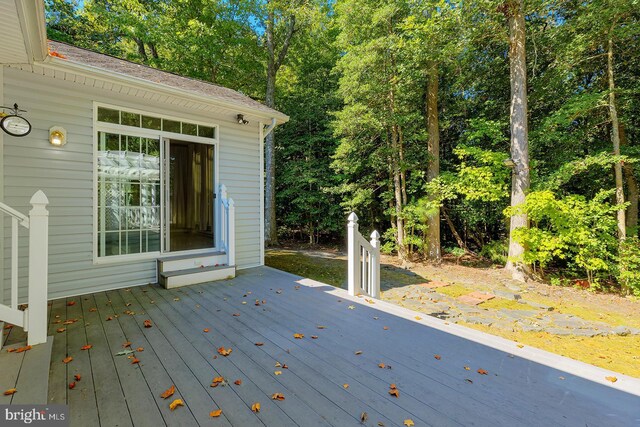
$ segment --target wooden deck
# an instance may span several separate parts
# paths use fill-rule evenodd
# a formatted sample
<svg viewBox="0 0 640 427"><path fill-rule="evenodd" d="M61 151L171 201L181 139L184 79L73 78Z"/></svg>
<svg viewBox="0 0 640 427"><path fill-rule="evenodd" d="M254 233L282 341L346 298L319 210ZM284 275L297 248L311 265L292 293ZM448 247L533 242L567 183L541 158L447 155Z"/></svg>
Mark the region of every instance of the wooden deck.
<svg viewBox="0 0 640 427"><path fill-rule="evenodd" d="M361 426L361 414L366 413L365 426L400 426L409 418L418 426L640 426L640 397L552 367L547 362L539 363L517 354L528 351L506 341L501 345L512 345L512 353L483 344L494 339L472 330L473 339L457 336L468 332L436 319L413 319L416 314L378 301L373 304L326 285L298 283L299 278L267 267L243 271L233 280L172 290L149 286L112 291L53 301L50 312L50 335L54 335L49 381L49 403L68 403L72 426L281 426ZM127 355L116 356L129 341L136 357L141 361L135 365ZM175 395L165 401L159 395L173 384L176 388ZM171 411L168 404L179 397L186 405ZM210 387L214 377L224 377L228 384ZM218 347L233 349L228 358L217 354ZM211 419L210 412L218 408L223 410L221 417ZM390 384L396 384L399 397L389 395ZM68 386L77 373L81 378L71 391ZM619 383L637 387L633 379L623 378ZM271 400L273 393L283 393L285 401ZM251 407L257 401L262 406L259 413L252 412ZM74 323L62 326L66 319L79 319ZM152 327L144 328L143 321L152 320ZM74 357L68 364L61 361L68 356ZM303 339L294 339L296 333L305 334ZM92 345L91 350L80 350L86 344ZM448 326L459 333L447 333Z"/></svg>

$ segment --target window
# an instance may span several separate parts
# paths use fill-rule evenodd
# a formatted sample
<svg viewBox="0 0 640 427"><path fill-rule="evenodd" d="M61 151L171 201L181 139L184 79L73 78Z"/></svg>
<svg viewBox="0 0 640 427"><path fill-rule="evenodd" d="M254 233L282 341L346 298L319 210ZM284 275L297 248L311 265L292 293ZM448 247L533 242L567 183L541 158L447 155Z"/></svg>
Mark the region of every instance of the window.
<svg viewBox="0 0 640 427"><path fill-rule="evenodd" d="M215 139L215 127L200 125L183 121L173 120L130 112L126 111L103 107L98 107L97 116L98 122L116 124L140 128L150 129L201 137Z"/></svg>
<svg viewBox="0 0 640 427"><path fill-rule="evenodd" d="M98 257L138 254L160 251L160 216L161 212L160 161L160 139L143 137L128 134L104 132L100 131L98 135L97 159L98 175ZM124 112L121 117L131 123L140 123L141 115L124 116ZM108 117L114 118L114 113L108 113ZM146 116L142 116L143 122Z"/></svg>

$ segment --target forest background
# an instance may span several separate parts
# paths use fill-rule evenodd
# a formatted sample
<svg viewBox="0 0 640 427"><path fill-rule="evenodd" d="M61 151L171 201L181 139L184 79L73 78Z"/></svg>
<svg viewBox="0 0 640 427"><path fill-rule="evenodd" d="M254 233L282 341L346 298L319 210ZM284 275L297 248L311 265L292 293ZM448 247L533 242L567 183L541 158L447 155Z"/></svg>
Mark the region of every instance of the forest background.
<svg viewBox="0 0 640 427"><path fill-rule="evenodd" d="M583 278L594 288L640 295L640 244L638 238L638 207L640 167L640 6L639 0L491 0L461 1L429 0L218 0L47 0L48 37L237 90L292 117L266 140L266 224L268 245L291 239L314 244L343 244L347 213L356 211L363 229L375 228L383 232L383 250L405 261L422 259L438 263L444 254L474 254L508 266L518 277L535 276L559 285Z"/></svg>

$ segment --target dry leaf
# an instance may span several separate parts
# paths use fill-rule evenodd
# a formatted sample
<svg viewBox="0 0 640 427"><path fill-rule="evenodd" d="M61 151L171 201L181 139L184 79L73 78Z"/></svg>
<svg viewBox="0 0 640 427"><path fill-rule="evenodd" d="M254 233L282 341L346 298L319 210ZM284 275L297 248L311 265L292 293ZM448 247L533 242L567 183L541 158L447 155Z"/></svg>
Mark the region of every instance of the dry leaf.
<svg viewBox="0 0 640 427"><path fill-rule="evenodd" d="M391 395L396 397L397 399L399 396L399 392L398 390L394 388L395 389L390 389L388 393Z"/></svg>
<svg viewBox="0 0 640 427"><path fill-rule="evenodd" d="M488 375L488 371L487 371L483 369L478 369L477 372L482 375Z"/></svg>
<svg viewBox="0 0 640 427"><path fill-rule="evenodd" d="M434 358L437 360L441 360L441 356L437 354L433 356L435 357Z"/></svg>
<svg viewBox="0 0 640 427"><path fill-rule="evenodd" d="M283 366L279 363L281 362L276 362L275 367L280 367Z"/></svg>
<svg viewBox="0 0 640 427"><path fill-rule="evenodd" d="M106 321L110 321L113 320L113 316L108 316L106 319Z"/></svg>
<svg viewBox="0 0 640 427"><path fill-rule="evenodd" d="M354 353L356 355L361 355L363 352L359 350Z"/></svg>
<svg viewBox="0 0 640 427"><path fill-rule="evenodd" d="M137 353L138 352L140 352L144 351L144 348L143 347L140 347L136 348Z"/></svg>
<svg viewBox="0 0 640 427"><path fill-rule="evenodd" d="M75 373L74 378L76 381L80 381L81 380L81 376L80 374L76 374Z"/></svg>
<svg viewBox="0 0 640 427"><path fill-rule="evenodd" d="M76 302L77 301L73 300L66 303L68 304L65 305L69 306L72 306L76 304Z"/></svg>
<svg viewBox="0 0 640 427"><path fill-rule="evenodd" d="M275 375L277 376L282 374L282 371L274 371L274 375Z"/></svg>
<svg viewBox="0 0 640 427"><path fill-rule="evenodd" d="M262 342L256 342L255 345L258 346L262 346L265 344Z"/></svg>
<svg viewBox="0 0 640 427"><path fill-rule="evenodd" d="M468 366L464 366L464 369L468 371L470 370L470 367Z"/></svg>
<svg viewBox="0 0 640 427"><path fill-rule="evenodd" d="M90 344L88 344L83 346L82 345L81 350L88 350L92 348L92 345Z"/></svg>
<svg viewBox="0 0 640 427"><path fill-rule="evenodd" d="M69 325L74 323L77 322L78 319L69 319L65 321L61 324L65 325Z"/></svg>
<svg viewBox="0 0 640 427"><path fill-rule="evenodd" d="M97 308L93 307L89 309L89 312L96 312L97 310Z"/></svg>
<svg viewBox="0 0 640 427"><path fill-rule="evenodd" d="M10 324L6 324L8 325L5 325L4 329L7 330L13 328L14 325Z"/></svg>
<svg viewBox="0 0 640 427"><path fill-rule="evenodd" d="M388 326L384 326L383 329L383 330L387 330L390 328Z"/></svg>
<svg viewBox="0 0 640 427"><path fill-rule="evenodd" d="M76 384L75 380L74 382L70 382L68 386L69 388L70 389L74 389L76 385Z"/></svg>
<svg viewBox="0 0 640 427"><path fill-rule="evenodd" d="M145 328L150 328L152 327L152 323L151 320L147 319L148 320L144 320L143 324Z"/></svg>
<svg viewBox="0 0 640 427"><path fill-rule="evenodd" d="M122 344L122 346L123 348L130 347L132 343L129 341L128 341Z"/></svg>
<svg viewBox="0 0 640 427"><path fill-rule="evenodd" d="M209 328L205 328L204 327L203 332L207 333L211 330Z"/></svg>
<svg viewBox="0 0 640 427"><path fill-rule="evenodd" d="M614 383L618 381L617 377L613 376L609 376L605 377L606 380L611 382Z"/></svg>
<svg viewBox="0 0 640 427"><path fill-rule="evenodd" d="M349 384L345 383L344 385L343 383L343 388L346 389L350 388L349 387Z"/></svg>
<svg viewBox="0 0 640 427"><path fill-rule="evenodd" d="M69 356L65 358L61 361L66 364L67 364L73 360L73 357Z"/></svg>
<svg viewBox="0 0 640 427"><path fill-rule="evenodd" d="M139 364L140 362L141 361L137 358L133 358L132 362L130 363L133 364Z"/></svg>
<svg viewBox="0 0 640 427"><path fill-rule="evenodd" d="M61 333L67 330L65 329L67 328L60 328L56 329L56 331L57 333Z"/></svg>
<svg viewBox="0 0 640 427"><path fill-rule="evenodd" d="M274 400L278 400L281 401L285 400L284 394L282 393L275 393L270 397Z"/></svg>
<svg viewBox="0 0 640 427"><path fill-rule="evenodd" d="M365 423L368 419L368 415L367 412L363 412L362 414L361 412L360 421L361 423Z"/></svg>
<svg viewBox="0 0 640 427"><path fill-rule="evenodd" d="M318 325L317 327L316 325L317 329L326 329L326 326L322 325Z"/></svg>
<svg viewBox="0 0 640 427"><path fill-rule="evenodd" d="M355 306L354 305L350 305L349 304L348 309L353 310L355 309Z"/></svg>
<svg viewBox="0 0 640 427"><path fill-rule="evenodd" d="M318 336L314 335L312 335L311 338L314 339L318 339Z"/></svg>
<svg viewBox="0 0 640 427"><path fill-rule="evenodd" d="M234 313L233 316L235 317L239 317L240 315L240 313Z"/></svg>
<svg viewBox="0 0 640 427"><path fill-rule="evenodd" d="M418 320L422 320L422 317L419 316L415 316L414 319L420 321Z"/></svg>
<svg viewBox="0 0 640 427"><path fill-rule="evenodd" d="M222 412L221 408L210 412L210 417L217 417L221 416Z"/></svg>
<svg viewBox="0 0 640 427"><path fill-rule="evenodd" d="M234 382L235 385L240 385L242 384L242 380L240 379L238 379L235 381Z"/></svg>
<svg viewBox="0 0 640 427"><path fill-rule="evenodd" d="M300 339L304 338L304 334L296 333L294 333L293 337L296 339Z"/></svg>
<svg viewBox="0 0 640 427"><path fill-rule="evenodd" d="M21 353L32 349L32 347L31 345L27 345L27 346L20 347L16 349L15 350L16 353Z"/></svg>
<svg viewBox="0 0 640 427"><path fill-rule="evenodd" d="M378 366L378 367L383 369L384 368L387 366L383 363L379 363Z"/></svg>
<svg viewBox="0 0 640 427"><path fill-rule="evenodd" d="M160 396L164 399L166 399L170 397L174 394L176 389L174 384L169 389L165 390Z"/></svg>
<svg viewBox="0 0 640 427"><path fill-rule="evenodd" d="M180 399L175 399L169 406L170 410L174 410L179 406L184 406L184 402Z"/></svg>
<svg viewBox="0 0 640 427"><path fill-rule="evenodd" d="M219 347L221 348L218 348L217 352L221 355L226 357L227 356L230 354L231 354L232 350L231 348L226 349L223 347Z"/></svg>
<svg viewBox="0 0 640 427"><path fill-rule="evenodd" d="M17 391L17 389L16 388L12 388L7 390L4 392L4 395L12 395L16 393Z"/></svg>
<svg viewBox="0 0 640 427"><path fill-rule="evenodd" d="M254 403L253 403L251 407L252 411L256 413L259 412L260 412L260 403L256 402Z"/></svg>
<svg viewBox="0 0 640 427"><path fill-rule="evenodd" d="M465 381L471 384L473 384L473 381L470 379L465 379Z"/></svg>
<svg viewBox="0 0 640 427"><path fill-rule="evenodd" d="M403 425L406 427L410 427L415 426L415 424L412 419L406 419L405 421L404 419Z"/></svg>
<svg viewBox="0 0 640 427"><path fill-rule="evenodd" d="M518 344L517 346L518 348L522 348L525 346L521 344Z"/></svg>

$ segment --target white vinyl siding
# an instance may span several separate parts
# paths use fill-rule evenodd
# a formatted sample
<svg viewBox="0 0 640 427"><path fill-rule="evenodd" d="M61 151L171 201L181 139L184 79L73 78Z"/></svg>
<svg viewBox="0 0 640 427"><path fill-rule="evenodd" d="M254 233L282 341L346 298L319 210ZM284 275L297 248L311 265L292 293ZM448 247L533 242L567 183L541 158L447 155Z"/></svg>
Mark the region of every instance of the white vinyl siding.
<svg viewBox="0 0 640 427"><path fill-rule="evenodd" d="M227 186L229 195L236 202L236 263L239 269L260 265L260 149L258 123L254 121L247 125L238 125L233 114L221 116L204 115L197 109L188 109L135 97L134 91L126 95L83 85L69 81L4 67L4 104L18 103L33 126L32 133L22 138L4 136L4 175L2 180L4 202L24 213L28 213L30 196L41 188L50 200L49 277L49 297L53 298L102 290L156 282L156 265L154 260L97 265L93 261L93 190L94 168L93 159L94 141L93 116L94 101L199 122L219 124L219 183ZM48 144L48 131L53 125L66 128L68 143L61 149ZM27 250L25 239L21 239L20 256L21 286L26 286ZM9 260L5 256L4 263L6 276ZM10 242L6 238L4 242L5 254ZM10 223L4 222L5 232Z"/></svg>

